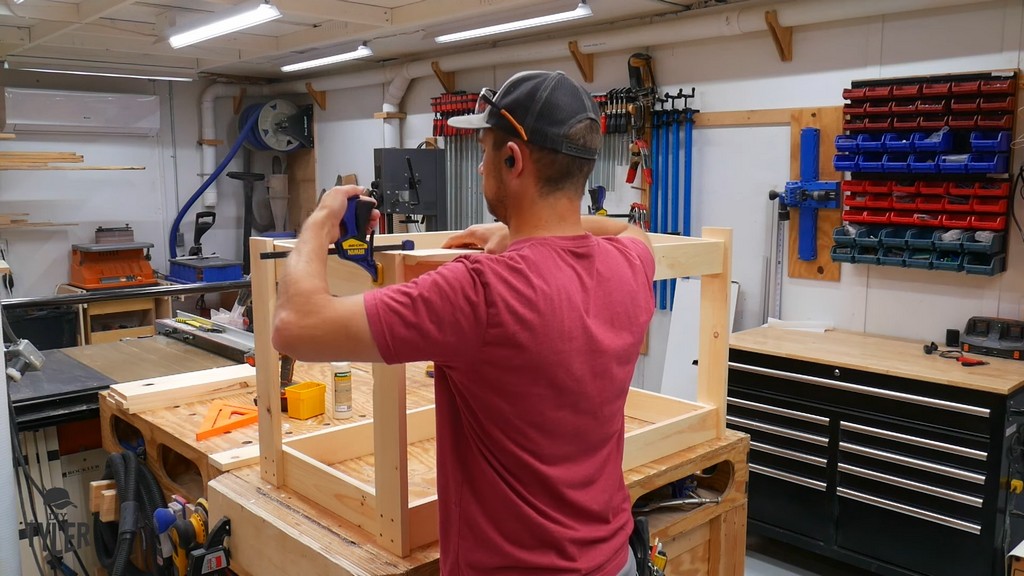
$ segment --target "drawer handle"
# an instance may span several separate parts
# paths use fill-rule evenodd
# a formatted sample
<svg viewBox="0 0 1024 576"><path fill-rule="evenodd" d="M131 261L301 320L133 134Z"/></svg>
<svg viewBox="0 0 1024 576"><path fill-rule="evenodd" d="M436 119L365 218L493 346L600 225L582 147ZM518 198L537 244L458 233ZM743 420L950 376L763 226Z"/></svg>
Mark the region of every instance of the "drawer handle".
<svg viewBox="0 0 1024 576"><path fill-rule="evenodd" d="M879 429L841 421L840 428L847 430L914 445L983 461L987 461L988 453L958 446L902 434L886 430Z"/></svg>
<svg viewBox="0 0 1024 576"><path fill-rule="evenodd" d="M828 446L828 439L825 437L805 433L771 425L733 416L726 416L727 423L745 427L795 439L819 445Z"/></svg>
<svg viewBox="0 0 1024 576"><path fill-rule="evenodd" d="M754 464L748 465L750 471L773 477L782 480L805 486L817 490L822 491L826 491L826 484L823 482L812 480L795 475Z"/></svg>
<svg viewBox="0 0 1024 576"><path fill-rule="evenodd" d="M981 508L984 501L980 498L912 481L905 479L841 463L839 463L839 471L845 473L863 477L910 490L943 498L976 507Z"/></svg>
<svg viewBox="0 0 1024 576"><path fill-rule="evenodd" d="M809 455L786 449L757 442L751 441L750 446L751 450L755 450L784 457L822 467L827 466L827 459Z"/></svg>
<svg viewBox="0 0 1024 576"><path fill-rule="evenodd" d="M817 385L835 389L885 398L987 418L990 412L988 409L925 397L854 384L850 384L827 379L735 363L729 361L729 367L741 371L761 375Z"/></svg>
<svg viewBox="0 0 1024 576"><path fill-rule="evenodd" d="M729 397L726 402L731 405L793 418L825 426L828 426L829 422L828 418L786 409L750 401Z"/></svg>
<svg viewBox="0 0 1024 576"><path fill-rule="evenodd" d="M906 466L917 469L921 469L961 480L983 485L985 480L985 476L951 467L944 466L921 460L845 442L840 442L840 449L850 452Z"/></svg>
<svg viewBox="0 0 1024 576"><path fill-rule="evenodd" d="M947 526L977 535L981 533L981 527L978 525L904 505L887 500L864 494L840 487L837 491L838 495L871 505Z"/></svg>

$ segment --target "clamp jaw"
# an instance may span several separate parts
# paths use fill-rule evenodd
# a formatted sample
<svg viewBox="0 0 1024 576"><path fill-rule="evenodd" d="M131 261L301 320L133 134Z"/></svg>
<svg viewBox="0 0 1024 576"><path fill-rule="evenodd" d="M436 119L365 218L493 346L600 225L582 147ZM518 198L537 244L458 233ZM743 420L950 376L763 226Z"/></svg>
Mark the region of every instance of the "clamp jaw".
<svg viewBox="0 0 1024 576"><path fill-rule="evenodd" d="M815 181L809 182L798 181L785 183L785 192L769 191L769 200L779 200L779 222L789 221L789 208L800 208L798 242L798 255L800 260L813 262L817 257L817 217L819 209L831 209L840 208L839 195L840 181Z"/></svg>
<svg viewBox="0 0 1024 576"><path fill-rule="evenodd" d="M607 211L604 207L604 203L606 198L607 192L605 186L599 185L588 190L591 201L588 211L590 215L607 216Z"/></svg>
<svg viewBox="0 0 1024 576"><path fill-rule="evenodd" d="M369 273L375 284L380 285L383 279L381 266L374 258L374 250L414 250L415 246L413 240L405 240L396 245L380 246L375 247L374 242L375 233L372 229L367 232L372 214L375 206L373 202L362 200L360 196L349 197L347 208L340 225L340 237L335 243L336 253L340 259L357 264Z"/></svg>

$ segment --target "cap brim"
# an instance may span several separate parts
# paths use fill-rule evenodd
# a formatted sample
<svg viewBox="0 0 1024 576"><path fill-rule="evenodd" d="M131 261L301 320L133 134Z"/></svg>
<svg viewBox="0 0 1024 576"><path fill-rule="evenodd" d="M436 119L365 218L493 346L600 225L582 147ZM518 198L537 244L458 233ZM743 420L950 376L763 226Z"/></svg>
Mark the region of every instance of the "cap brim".
<svg viewBox="0 0 1024 576"><path fill-rule="evenodd" d="M491 127L486 121L487 111L479 114L465 115L452 117L447 120L448 125L455 128L464 129L482 129Z"/></svg>

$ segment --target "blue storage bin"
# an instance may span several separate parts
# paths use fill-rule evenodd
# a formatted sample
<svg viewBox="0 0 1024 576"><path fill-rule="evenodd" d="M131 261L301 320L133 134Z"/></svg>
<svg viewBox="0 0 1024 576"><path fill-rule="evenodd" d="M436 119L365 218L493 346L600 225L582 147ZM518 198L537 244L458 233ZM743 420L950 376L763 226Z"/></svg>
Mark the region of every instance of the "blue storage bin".
<svg viewBox="0 0 1024 576"><path fill-rule="evenodd" d="M854 254L854 262L859 264L862 263L878 264L879 250L877 247L869 246L856 246Z"/></svg>
<svg viewBox="0 0 1024 576"><path fill-rule="evenodd" d="M956 252L935 251L932 256L931 265L931 269L936 270L942 270L959 272L963 270L964 258L963 254Z"/></svg>
<svg viewBox="0 0 1024 576"><path fill-rule="evenodd" d="M952 150L953 141L951 132L947 130L944 131L940 130L935 132L917 132L912 135L912 144L915 151L942 152L946 152Z"/></svg>
<svg viewBox="0 0 1024 576"><path fill-rule="evenodd" d="M962 240L962 244L964 252L972 253L993 254L1001 251L1003 247L1005 233L1001 232L997 232L993 233L991 239L987 241L979 241L977 238L978 231L970 231L965 234Z"/></svg>
<svg viewBox="0 0 1024 576"><path fill-rule="evenodd" d="M910 155L908 164L911 172L922 173L934 173L938 172L938 165L936 161L937 155L932 153L915 153Z"/></svg>
<svg viewBox="0 0 1024 576"><path fill-rule="evenodd" d="M858 152L858 147L857 138L852 135L839 134L835 139L835 148L837 152Z"/></svg>
<svg viewBox="0 0 1024 576"><path fill-rule="evenodd" d="M830 254L832 261L837 262L855 263L855 257L854 253L855 249L853 246L835 245L831 249Z"/></svg>
<svg viewBox="0 0 1024 576"><path fill-rule="evenodd" d="M907 231L906 238L906 243L908 248L913 249L932 251L933 247L932 240L934 231L930 229L920 228L912 228Z"/></svg>
<svg viewBox="0 0 1024 576"><path fill-rule="evenodd" d="M905 173L909 171L909 153L888 153L883 156L883 169L885 172L900 173Z"/></svg>
<svg viewBox="0 0 1024 576"><path fill-rule="evenodd" d="M937 164L940 172L945 173L966 173L968 170L968 164L969 154L940 154L937 159Z"/></svg>
<svg viewBox="0 0 1024 576"><path fill-rule="evenodd" d="M855 154L838 153L834 155L833 161L834 169L838 171L854 172L859 170L859 164L858 160L859 156Z"/></svg>
<svg viewBox="0 0 1024 576"><path fill-rule="evenodd" d="M862 228L857 231L854 237L854 244L859 247L873 247L878 248L881 244L881 236L882 228L875 226L868 226Z"/></svg>
<svg viewBox="0 0 1024 576"><path fill-rule="evenodd" d="M900 133L887 133L883 135L883 146L886 151L893 152L909 152L914 151L912 139L912 134Z"/></svg>
<svg viewBox="0 0 1024 576"><path fill-rule="evenodd" d="M881 231L880 236L880 241L883 248L898 248L905 249L907 246L907 241L906 239L909 229L900 227L901 228L886 228Z"/></svg>
<svg viewBox="0 0 1024 576"><path fill-rule="evenodd" d="M860 171L867 172L883 172L884 170L883 161L884 155L880 153L863 153L858 156L857 163Z"/></svg>
<svg viewBox="0 0 1024 576"><path fill-rule="evenodd" d="M1004 272L1005 267L1005 254L998 254L994 255L988 254L972 254L966 254L962 268L968 274L973 274L991 276Z"/></svg>
<svg viewBox="0 0 1024 576"><path fill-rule="evenodd" d="M995 153L987 152L985 153L973 153L969 155L969 159L967 163L967 172L974 173L1007 173L1009 158L1009 153Z"/></svg>
<svg viewBox="0 0 1024 576"><path fill-rule="evenodd" d="M925 269L931 269L933 252L930 250L910 249L905 253L904 260L905 266L910 268Z"/></svg>
<svg viewBox="0 0 1024 576"><path fill-rule="evenodd" d="M848 231L845 226L841 226L834 228L833 237L834 244L839 245L851 246L855 243L854 238Z"/></svg>
<svg viewBox="0 0 1024 576"><path fill-rule="evenodd" d="M857 136L857 140L858 150L862 152L880 152L884 150L882 138L883 138L882 134L876 133L865 133Z"/></svg>
<svg viewBox="0 0 1024 576"><path fill-rule="evenodd" d="M1010 150L1011 132L1007 131L994 132L974 131L970 135L970 140L972 151L977 152L1006 152Z"/></svg>
<svg viewBox="0 0 1024 576"><path fill-rule="evenodd" d="M878 264L883 266L906 267L905 258L906 249L901 248L883 248L879 254L878 259Z"/></svg>
<svg viewBox="0 0 1024 576"><path fill-rule="evenodd" d="M954 252L958 253L962 251L962 236L957 238L956 240L943 240L942 235L949 231L948 230L942 229L933 232L933 245L935 250L939 251Z"/></svg>

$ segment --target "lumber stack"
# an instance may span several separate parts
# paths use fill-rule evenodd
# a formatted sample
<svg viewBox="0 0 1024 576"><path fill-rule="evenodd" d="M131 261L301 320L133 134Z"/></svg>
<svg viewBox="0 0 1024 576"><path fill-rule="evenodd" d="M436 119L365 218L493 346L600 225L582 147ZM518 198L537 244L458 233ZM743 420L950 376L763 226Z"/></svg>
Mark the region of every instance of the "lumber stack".
<svg viewBox="0 0 1024 576"><path fill-rule="evenodd" d="M130 414L192 402L211 400L244 391L256 389L256 375L255 368L246 364L234 365L112 385L108 397L117 407L124 410Z"/></svg>
<svg viewBox="0 0 1024 576"><path fill-rule="evenodd" d="M141 170L145 167L133 166L84 166L84 157L74 152L14 151L0 151L0 170Z"/></svg>

